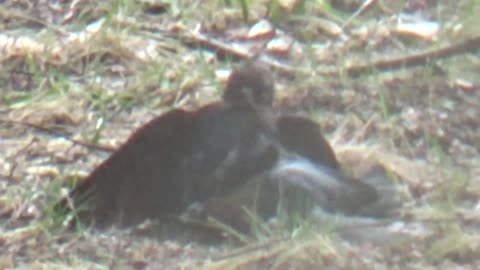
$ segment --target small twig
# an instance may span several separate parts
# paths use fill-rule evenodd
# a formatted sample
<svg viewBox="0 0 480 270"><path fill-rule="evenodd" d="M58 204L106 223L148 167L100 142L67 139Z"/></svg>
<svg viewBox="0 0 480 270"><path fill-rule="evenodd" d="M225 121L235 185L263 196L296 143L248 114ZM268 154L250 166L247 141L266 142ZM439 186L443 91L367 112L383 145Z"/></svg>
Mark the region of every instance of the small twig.
<svg viewBox="0 0 480 270"><path fill-rule="evenodd" d="M343 69L333 68L335 69L325 69L313 71L315 75L324 76L332 76L341 74L354 77L370 72L373 70L382 71L388 71L403 68L423 65L433 60L445 58L464 53L476 51L480 49L480 36L471 38L457 44L449 45L438 49L434 49L419 53L386 60L380 60L370 63L354 65ZM217 39L211 38L197 31L190 31L183 35L184 42L188 45L197 44L230 56L235 58L244 59L249 59L254 55L247 51L236 48L227 43L221 41ZM296 73L307 74L312 74L312 70L298 68L275 61L265 57L259 57L259 61L277 70L290 76L294 76Z"/></svg>
<svg viewBox="0 0 480 270"><path fill-rule="evenodd" d="M12 120L8 120L0 119L0 123L18 125L22 125L48 134L53 136L60 137L69 141L77 145L79 145L90 149L102 151L111 153L117 150L115 147L101 145L85 142L71 138L70 136L61 132L35 124L26 122Z"/></svg>
<svg viewBox="0 0 480 270"><path fill-rule="evenodd" d="M6 159L9 163L10 161L11 166L8 170L8 175L6 175L6 179L11 180L9 181L15 180L14 173L15 175L15 170L17 169L18 165L18 163L15 158L17 157L24 152L36 141L35 138L33 138L28 143L24 145L12 155L6 157Z"/></svg>
<svg viewBox="0 0 480 270"><path fill-rule="evenodd" d="M449 57L463 53L476 51L480 49L480 36L463 41L457 44L450 45L439 49L435 49L420 53L392 59L382 60L367 64L362 64L349 67L343 72L346 74L354 77L374 70L387 71L402 68L424 65L430 61ZM331 75L335 73L339 74L339 71L332 71L325 74L326 75Z"/></svg>
<svg viewBox="0 0 480 270"><path fill-rule="evenodd" d="M197 30L192 31L188 31L184 33L181 37L186 45L190 45L194 44L202 46L208 48L206 49L211 49L234 58L246 59L250 58L254 55L246 50L240 50L231 46L230 44L221 41L221 40L210 37L201 33Z"/></svg>
<svg viewBox="0 0 480 270"><path fill-rule="evenodd" d="M182 35L183 42L189 45L193 44L202 46L209 49L216 51L221 54L229 56L238 59L252 59L257 55L246 50L241 50L232 46L228 43L226 43L220 40L209 37L207 35L203 34L198 31L188 31ZM279 71L287 74L292 75L299 71L299 69L292 66L281 63L272 59L260 56L256 57L260 60L259 61ZM308 72L305 69L304 72Z"/></svg>
<svg viewBox="0 0 480 270"><path fill-rule="evenodd" d="M251 245L250 245L229 253L213 257L212 259L215 261L219 261L231 258L240 256L270 247L274 245L285 241L291 238L289 237L280 237L278 238L270 239L264 242Z"/></svg>
<svg viewBox="0 0 480 270"><path fill-rule="evenodd" d="M63 35L68 35L69 33L65 30L61 28L49 23L37 18L19 13L13 12L0 7L0 17L7 18L11 17L14 18L21 19L35 23L36 23L51 29L56 32Z"/></svg>

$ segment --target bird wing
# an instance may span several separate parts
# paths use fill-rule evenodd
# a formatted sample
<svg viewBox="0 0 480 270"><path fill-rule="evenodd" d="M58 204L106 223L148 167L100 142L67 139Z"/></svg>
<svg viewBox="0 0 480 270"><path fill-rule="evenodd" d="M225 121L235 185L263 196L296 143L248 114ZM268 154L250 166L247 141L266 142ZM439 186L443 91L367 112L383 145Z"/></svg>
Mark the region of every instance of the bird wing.
<svg viewBox="0 0 480 270"><path fill-rule="evenodd" d="M321 132L319 125L313 121L305 117L294 115L283 115L278 118L277 123L278 136L282 145L288 150L296 153L301 156L305 157L315 163L319 163L334 169L338 169L340 167L332 148Z"/></svg>
<svg viewBox="0 0 480 270"><path fill-rule="evenodd" d="M264 140L258 118L254 112L232 109L220 106L211 107L205 106L195 120L195 124L198 131L192 150L192 158L185 159L183 171L189 174L188 179L192 183L189 201L202 201L212 196L225 195L246 183L254 176L273 166L277 158L277 152L268 140Z"/></svg>
<svg viewBox="0 0 480 270"><path fill-rule="evenodd" d="M57 209L68 209L71 201L74 207L78 208L87 203L87 216L92 214L97 223L108 223L117 219L122 223L130 223L144 218L169 212L178 208L182 183L174 179L184 156L188 155L192 145L194 135L192 131L193 112L176 109L155 118L134 132L124 144L106 160L93 170L91 174L70 192L69 196L60 201L57 205Z"/></svg>
<svg viewBox="0 0 480 270"><path fill-rule="evenodd" d="M106 160L93 170L91 174L70 192L70 196L59 203L57 208L69 209L68 202L72 202L77 211L85 206L85 217L92 216L96 224L108 224L112 223L133 224L145 219L177 214L189 205L197 201L203 201L212 196L225 195L250 180L251 176L271 167L276 159L276 150L259 140L258 124L251 113L233 110L221 103L213 103L193 112L178 109L170 111L152 120L134 132L126 142Z"/></svg>
<svg viewBox="0 0 480 270"><path fill-rule="evenodd" d="M283 164L277 165L277 171L283 173L285 177L289 174L291 184L299 185L304 188L308 187L314 194L318 191L327 196L332 203L332 207L344 212L354 212L362 207L378 200L379 196L375 187L367 183L351 178L341 172L340 165L331 146L323 136L319 125L313 121L304 117L293 115L285 115L280 117L277 124L278 136L281 143L286 149L292 153Z"/></svg>

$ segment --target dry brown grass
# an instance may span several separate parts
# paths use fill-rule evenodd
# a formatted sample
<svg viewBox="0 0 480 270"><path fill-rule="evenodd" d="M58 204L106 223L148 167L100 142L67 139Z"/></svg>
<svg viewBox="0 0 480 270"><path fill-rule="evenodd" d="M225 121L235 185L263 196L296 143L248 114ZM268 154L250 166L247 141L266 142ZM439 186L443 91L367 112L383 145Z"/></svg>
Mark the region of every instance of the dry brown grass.
<svg viewBox="0 0 480 270"><path fill-rule="evenodd" d="M83 229L70 232L52 224L57 218L47 208L58 199L68 183L87 173L107 155L75 144L69 141L25 126L2 122L0 128L0 268L57 269L200 269L453 269L473 269L480 264L479 204L480 200L480 122L479 55L467 54L452 59L439 61L424 67L388 73L378 73L354 79L345 77L328 78L300 75L293 80L278 76L279 104L286 111L308 112L321 123L342 161L356 173L378 162L400 177L399 182L409 187L405 194L407 219L402 222L409 241L400 241L405 235L394 232L387 226L369 228L360 226L353 232L364 236L370 232L377 241L347 241L338 236L310 228L286 240L276 241L275 233L245 246L188 244L151 239L116 230L102 233ZM244 25L239 5L228 7L221 1L171 1L169 5L156 1L67 1L60 5L54 1L6 1L0 6L0 119L22 121L61 131L72 138L116 147L138 126L169 108L180 106L195 107L218 98L222 84L214 75L216 70L231 66L230 62L218 58L209 50L187 45L176 34L202 24L204 31L224 36L228 31ZM309 18L322 16L334 22L343 16L317 7L309 11L299 11L289 25L289 16L279 16L278 26L291 34L304 46L305 56L288 60L301 67L316 68L324 64L337 66L378 56L396 55L430 46L432 42L398 36L389 30L391 17L382 9L374 9L354 20L343 38L322 34L320 22ZM467 0L438 4L437 15L444 25L439 37L442 42L460 39L475 32L477 2ZM266 1L257 1L249 14L251 23L263 15ZM461 79L475 85L474 90L462 90L457 82Z"/></svg>

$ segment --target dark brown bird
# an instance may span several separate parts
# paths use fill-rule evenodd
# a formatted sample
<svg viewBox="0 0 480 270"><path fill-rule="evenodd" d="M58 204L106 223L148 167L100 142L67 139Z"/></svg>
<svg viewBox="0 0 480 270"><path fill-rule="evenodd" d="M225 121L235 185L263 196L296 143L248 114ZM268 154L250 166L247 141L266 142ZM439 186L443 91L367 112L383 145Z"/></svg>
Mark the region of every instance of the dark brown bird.
<svg viewBox="0 0 480 270"><path fill-rule="evenodd" d="M279 196L279 185L284 183L288 186L308 191L320 205L330 211L354 211L355 207L363 205L377 199L376 189L367 184L344 177L339 172L340 167L331 147L322 135L318 124L305 117L286 115L277 116L273 113L274 83L272 75L264 68L249 61L233 71L227 83L222 101L210 104L195 111L176 109L157 117L136 131L119 150L101 164L64 199L59 204L59 208L73 208L81 219L102 226L113 224L129 225L141 222L147 218L167 218L176 216L195 203L210 205L218 199L226 201L229 197L244 198L237 190L248 190L249 184L266 175L267 193L261 193L260 207L266 216L273 214L275 198ZM224 205L234 206L239 210L243 207L242 202ZM228 211L220 215L228 215L239 211ZM255 198L251 197L247 203L253 203Z"/></svg>
<svg viewBox="0 0 480 270"><path fill-rule="evenodd" d="M203 201L212 196L229 192L257 173L273 166L277 153L274 148L264 142L259 131L263 129L264 114L271 108L273 100L273 78L264 68L252 63L248 63L234 70L228 81L223 100L203 107L196 111L188 111L181 109L172 110L152 120L137 130L120 148L101 164L64 199L58 204L57 208L74 210L82 220L90 221L99 226L114 224L130 225L140 222L147 218L161 218L177 214L193 202Z"/></svg>

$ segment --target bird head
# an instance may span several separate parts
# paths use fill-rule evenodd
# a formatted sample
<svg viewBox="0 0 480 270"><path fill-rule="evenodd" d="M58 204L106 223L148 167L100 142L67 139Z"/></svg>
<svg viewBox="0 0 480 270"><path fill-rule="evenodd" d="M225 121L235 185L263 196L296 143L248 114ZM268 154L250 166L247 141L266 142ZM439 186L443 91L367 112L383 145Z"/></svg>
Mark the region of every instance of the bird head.
<svg viewBox="0 0 480 270"><path fill-rule="evenodd" d="M226 103L233 107L248 109L252 109L256 111L260 111L265 109L269 109L272 107L274 96L274 80L272 75L269 70L257 63L252 62L248 62L234 69L227 82L226 90L225 90L223 98Z"/></svg>

